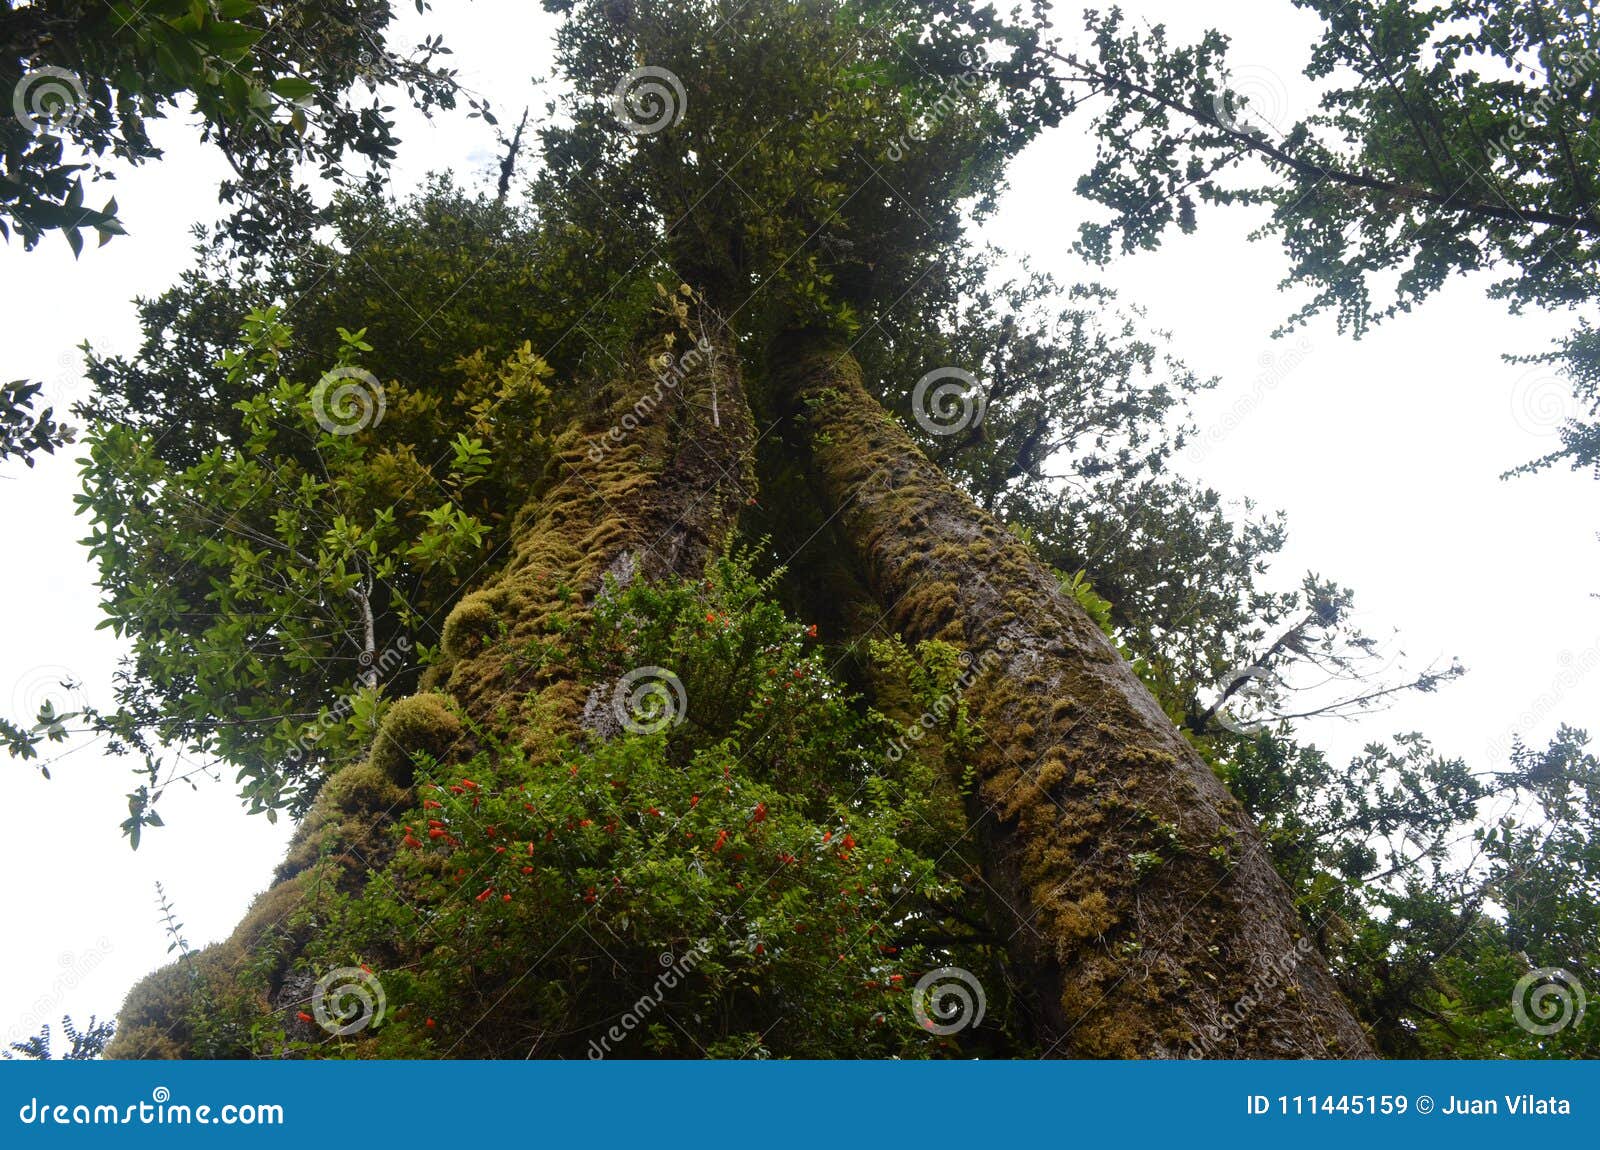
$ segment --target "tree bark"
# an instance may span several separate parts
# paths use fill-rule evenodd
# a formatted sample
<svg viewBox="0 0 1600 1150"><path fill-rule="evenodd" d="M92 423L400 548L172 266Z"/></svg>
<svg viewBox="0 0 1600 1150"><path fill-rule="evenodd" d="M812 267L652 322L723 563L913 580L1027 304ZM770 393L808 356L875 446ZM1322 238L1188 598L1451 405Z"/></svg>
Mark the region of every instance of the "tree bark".
<svg viewBox="0 0 1600 1150"><path fill-rule="evenodd" d="M356 890L380 871L396 850L395 816L416 804L411 780L415 754L425 753L442 763L465 761L476 751L473 730L489 730L528 749L533 769L558 769L552 749L564 735L609 734L592 698L610 698L609 685L582 683L569 669L570 622L585 615L608 575L624 585L635 577L698 576L728 534L752 486L752 423L733 352L728 345L705 339L682 323L673 352L659 339L634 354L635 373L620 383L621 399L599 417L573 426L563 437L541 482L511 527L505 564L453 607L441 630L441 660L424 675L422 689L388 709L366 760L331 775L296 833L273 886L259 897L229 939L148 976L129 993L108 1058L250 1057L252 1021L277 1013L291 1038L320 1038L323 1034L302 1018L315 980L292 964L314 926L302 921L323 890Z"/></svg>
<svg viewBox="0 0 1600 1150"><path fill-rule="evenodd" d="M1264 843L1238 803L1177 730L1119 653L1043 563L947 480L862 385L859 366L849 353L823 337L799 332L778 342L771 372L809 446L812 481L854 548L895 629L909 642L938 638L963 648L981 671L966 696L983 729L969 831L981 844L992 913L1009 933L1012 956L1036 996L1045 1054L1055 1057L1371 1057L1372 1048L1298 919L1290 893L1271 865Z"/></svg>

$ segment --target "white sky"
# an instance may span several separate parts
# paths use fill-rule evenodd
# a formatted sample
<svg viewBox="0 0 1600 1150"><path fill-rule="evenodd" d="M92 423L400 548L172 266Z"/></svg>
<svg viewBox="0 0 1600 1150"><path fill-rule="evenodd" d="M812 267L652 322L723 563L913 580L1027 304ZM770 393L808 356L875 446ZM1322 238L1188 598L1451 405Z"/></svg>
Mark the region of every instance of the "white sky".
<svg viewBox="0 0 1600 1150"><path fill-rule="evenodd" d="M1418 313L1395 320L1357 344L1324 320L1285 342L1268 337L1295 302L1276 288L1287 262L1275 245L1245 242L1254 218L1237 212L1202 218L1201 233L1118 263L1098 276L1144 306L1197 373L1222 379L1194 408L1203 435L1180 469L1228 494L1287 511L1292 535L1271 582L1287 588L1309 569L1356 589L1362 627L1381 637L1397 626L1415 665L1455 654L1470 668L1466 679L1357 722L1324 722L1306 730L1341 763L1365 742L1415 728L1480 767L1518 730L1536 745L1563 721L1600 728L1600 588L1594 479L1564 472L1501 482L1499 472L1551 449L1568 393L1550 374L1500 362L1501 352L1536 352L1571 325L1565 316L1511 316L1484 296L1484 281L1454 281ZM230 780L163 798L166 823L131 853L117 831L134 779L127 764L86 745L55 764L48 783L29 764L2 760L11 798L0 839L0 919L12 941L0 954L0 1041L18 1040L66 1012L114 1016L129 985L168 959L152 884L164 881L194 946L225 937L280 858L289 828L243 815ZM113 187L131 234L76 261L57 236L25 255L16 241L0 250L0 323L4 378L38 378L59 409L86 392L74 347L86 338L101 352L131 352L138 345L133 296L158 294L189 263L189 223L216 219L215 187L225 166L180 122L157 133L170 159L129 174ZM94 702L108 704L119 645L98 622L94 576L72 506L75 450L26 470L15 462L0 468L0 514L11 549L0 569L0 715L31 716L42 694L64 701L56 679L70 674ZM441 5L427 26L444 32L466 83L512 120L525 104L543 108L528 79L548 70L550 18L524 0ZM985 236L1069 282L1086 277L1069 252L1084 205L1069 190L1086 154L1080 127L1040 139L1012 168L1011 190ZM1268 118L1304 111L1299 62L1316 24L1283 1L1252 6L1233 32L1239 84ZM469 182L487 178L494 142L486 126L459 116L430 126L407 121L396 189L446 166ZM1125 0L1131 15L1167 22L1180 39L1220 20L1219 6ZM408 5L400 43L418 38Z"/></svg>

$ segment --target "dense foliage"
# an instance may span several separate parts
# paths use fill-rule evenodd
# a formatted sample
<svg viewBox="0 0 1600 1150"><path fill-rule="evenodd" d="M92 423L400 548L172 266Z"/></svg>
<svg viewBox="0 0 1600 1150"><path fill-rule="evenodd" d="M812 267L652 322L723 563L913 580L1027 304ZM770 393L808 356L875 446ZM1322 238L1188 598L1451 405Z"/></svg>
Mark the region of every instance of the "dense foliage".
<svg viewBox="0 0 1600 1150"><path fill-rule="evenodd" d="M400 805L381 851L338 853L308 820L295 865L305 896L278 910L236 984L184 948L188 1037L201 1054L448 1055L459 1047L512 1055L602 1055L1030 1054L1029 1007L990 920L978 844L969 841L971 721L961 654L940 642L909 647L848 623L848 575L800 545L830 536L781 431L757 445L761 495L739 513L741 545L699 581L609 583L590 605L564 586L544 643L485 633L512 665L603 684L640 667L671 668L692 707L652 694L627 730L536 742L436 707L472 739L464 759L417 754L409 790L371 777L374 731L440 660L445 616L505 561L519 511L552 472L557 437L616 402L620 367L646 316L690 313L748 355L744 385L770 428L786 416L761 351L780 331L806 325L847 339L882 405L974 500L1032 549L1126 656L1167 714L1259 821L1301 915L1384 1054L1556 1056L1596 1052L1593 1027L1542 1036L1516 1024L1504 1005L1532 969L1600 970L1597 765L1583 732L1564 728L1548 749L1471 767L1409 733L1339 765L1296 737L1294 717L1442 686L1459 667L1373 679L1376 644L1351 626L1352 592L1313 573L1284 591L1268 575L1286 525L1173 474L1189 396L1203 387L1136 306L1093 284L1064 286L971 247L964 229L994 207L1010 156L1097 91L1103 158L1081 188L1112 213L1084 230L1083 251L1100 260L1197 225L1200 202L1266 204L1315 300L1356 330L1433 292L1449 273L1496 265L1514 305L1572 305L1592 297L1590 157L1570 127L1589 90L1575 82L1513 139L1531 88L1470 72L1464 61L1529 42L1541 53L1579 52L1591 30L1563 7L1304 2L1328 23L1312 71L1330 83L1323 114L1272 133L1244 124L1226 85L1223 37L1187 49L1093 13L1085 53L1052 44L1041 11L1004 17L963 4L567 3L558 61L571 84L521 208L438 181L399 201L369 187L337 197L322 235L297 226L251 258L209 243L179 286L140 305L146 340L136 355L92 360L97 396L81 496L110 626L131 643L115 705L87 721L143 762L124 828L136 846L165 786L226 765L251 810L297 817L363 789ZM382 978L391 1012L360 1037L330 1036L285 995L351 966ZM984 973L990 1020L955 1036L926 1032L906 1006L906 983L947 965ZM954 363L980 387L983 418L948 436L920 419L914 382ZM659 130L627 126L617 80L668 59L678 86ZM1508 133L1488 175L1451 159L1452 140ZM61 715L0 727L14 754L64 736ZM1300 667L1348 686L1338 699L1300 697ZM6 427L45 439L18 392ZM1399 271L1394 303L1372 303L1369 278ZM324 142L334 159L357 140L335 133ZM1587 328L1561 354L1584 363ZM1157 853L1116 863L1159 869Z"/></svg>
<svg viewBox="0 0 1600 1150"><path fill-rule="evenodd" d="M1119 8L1085 13L1082 39L1047 42L1025 75L1051 78L1065 88L1062 110L1086 115L1099 145L1096 164L1078 179L1077 191L1105 210L1082 226L1080 250L1094 260L1160 244L1171 230L1193 231L1209 207L1263 204L1270 212L1259 234L1278 238L1292 263L1284 284L1310 291L1286 328L1327 309L1359 336L1370 324L1420 304L1454 276L1481 271L1497 277L1489 291L1515 308L1540 307L1578 312L1580 328L1546 357L1569 375L1583 413L1568 424L1564 450L1547 459L1591 466L1600 398L1594 387L1595 268L1600 231L1600 143L1587 128L1600 97L1600 32L1586 0L1416 2L1412 0L1293 0L1322 25L1304 73L1316 86L1315 108L1282 109L1258 81L1237 78L1227 35L1213 30L1193 44L1173 43L1163 25L1138 27Z"/></svg>

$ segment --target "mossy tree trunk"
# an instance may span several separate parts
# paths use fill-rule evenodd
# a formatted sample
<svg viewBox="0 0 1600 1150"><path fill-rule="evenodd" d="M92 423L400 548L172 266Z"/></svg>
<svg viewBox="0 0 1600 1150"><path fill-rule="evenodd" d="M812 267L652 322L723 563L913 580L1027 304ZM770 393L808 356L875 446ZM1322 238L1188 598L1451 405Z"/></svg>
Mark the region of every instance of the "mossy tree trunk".
<svg viewBox="0 0 1600 1150"><path fill-rule="evenodd" d="M950 484L862 386L855 360L821 338L793 337L773 355L772 397L796 416L764 445L781 456L767 501L777 516L795 518L791 578L826 586L841 634L888 628L911 642L939 638L965 649L982 670L966 697L983 728L969 836L981 855L992 920L1004 926L1015 968L1036 1008L1039 1046L1053 1056L1360 1056L1371 1050L1299 925L1289 896L1241 809L1174 728L1124 661L1043 564ZM415 805L411 772L418 753L446 765L471 759L486 733L527 750L531 769L561 771L560 755L585 728L606 735L605 684L586 682L571 669L572 622L590 606L605 580L699 575L753 493L754 431L731 344L662 372L659 341L641 351L615 405L568 431L511 533L508 558L451 610L422 690L390 708L367 760L334 774L299 830L277 878L228 941L148 978L129 995L111 1057L248 1054L248 1021L268 1011L293 1020L311 985L293 963L314 927L302 911L326 889L357 890L392 857L398 813ZM289 1021L289 1038L317 1038L309 1023Z"/></svg>
<svg viewBox="0 0 1600 1150"><path fill-rule="evenodd" d="M970 832L981 844L992 915L1006 927L1014 960L1038 1002L1042 1047L1057 1057L1370 1057L1371 1047L1304 931L1259 835L1236 801L1175 728L1128 664L1044 564L951 484L864 387L854 357L824 338L798 334L783 340L772 354L773 376L809 446L811 475L828 515L835 516L895 629L909 642L938 638L963 648L984 671L966 695L983 728Z"/></svg>
<svg viewBox="0 0 1600 1150"><path fill-rule="evenodd" d="M259 897L229 939L150 975L130 992L107 1056L117 1058L246 1056L253 1053L249 1023L269 1012L287 1020L289 1038L318 1039L323 1034L297 1014L307 1009L311 979L294 971L294 960L315 928L305 911L325 889L354 890L374 878L396 851L396 817L415 805L412 771L419 753L443 765L469 760L486 732L502 745L521 744L534 768L559 769L558 754L586 726L605 725L605 709L585 704L610 692L575 676L569 661L573 632L609 575L623 586L634 578L697 577L724 541L751 493L752 422L732 348L714 341L693 344L697 333L678 331L675 358L660 339L637 351L614 406L568 429L509 537L509 554L483 584L460 599L442 626L440 661L427 671L420 690L389 708L366 760L333 774L297 831L272 887Z"/></svg>

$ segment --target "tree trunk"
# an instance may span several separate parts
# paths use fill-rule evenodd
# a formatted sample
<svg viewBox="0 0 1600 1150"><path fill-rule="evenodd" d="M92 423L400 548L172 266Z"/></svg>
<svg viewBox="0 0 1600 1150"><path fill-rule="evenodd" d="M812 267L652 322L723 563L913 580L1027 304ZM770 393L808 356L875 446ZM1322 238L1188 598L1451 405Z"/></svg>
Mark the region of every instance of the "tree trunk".
<svg viewBox="0 0 1600 1150"><path fill-rule="evenodd" d="M966 696L984 731L970 831L981 844L992 913L1010 935L1010 950L1038 1002L1046 1054L1057 1057L1370 1057L1373 1051L1299 922L1289 891L1271 866L1264 843L1238 803L1183 738L1126 662L1046 566L948 481L864 387L853 356L822 338L800 334L779 342L772 375L809 444L811 477L828 512L837 516L894 628L909 642L939 638L963 648L981 671Z"/></svg>
<svg viewBox="0 0 1600 1150"><path fill-rule="evenodd" d="M413 807L413 756L422 752L442 763L467 760L476 749L473 730L486 730L525 747L535 768L551 764L551 746L585 728L603 737L611 733L609 684L584 684L566 668L570 621L592 603L607 574L624 585L635 577L698 576L731 527L751 487L752 424L732 349L697 336L681 314L677 345L689 347L674 359L659 340L637 355L638 373L620 384L623 397L607 413L566 432L532 498L514 521L508 539L509 556L495 576L456 603L441 631L442 661L427 671L420 692L396 702L386 714L366 760L331 776L296 833L273 886L259 897L229 939L148 976L128 994L108 1058L250 1056L252 1021L271 1011L285 1019L289 1038L323 1037L300 1013L308 1009L312 978L291 965L314 927L301 912L328 888L355 889L382 869L395 850L395 814Z"/></svg>

